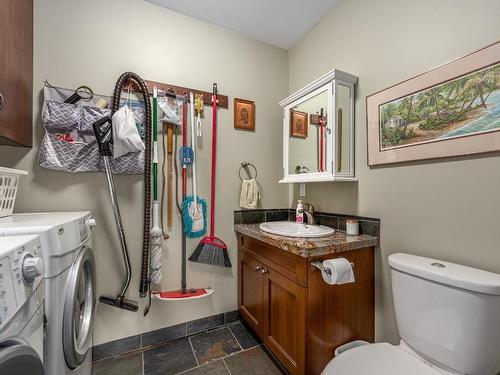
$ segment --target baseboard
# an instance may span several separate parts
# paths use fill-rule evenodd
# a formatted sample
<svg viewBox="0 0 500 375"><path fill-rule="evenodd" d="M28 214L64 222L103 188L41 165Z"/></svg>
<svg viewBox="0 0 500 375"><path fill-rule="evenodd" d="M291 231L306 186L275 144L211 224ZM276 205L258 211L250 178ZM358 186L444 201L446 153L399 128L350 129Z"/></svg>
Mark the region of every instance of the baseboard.
<svg viewBox="0 0 500 375"><path fill-rule="evenodd" d="M98 361L106 358L119 356L129 352L141 350L145 348L188 336L213 329L240 320L239 314L237 310L231 311L210 316L179 324L127 337L97 345L92 348L93 354L93 362Z"/></svg>

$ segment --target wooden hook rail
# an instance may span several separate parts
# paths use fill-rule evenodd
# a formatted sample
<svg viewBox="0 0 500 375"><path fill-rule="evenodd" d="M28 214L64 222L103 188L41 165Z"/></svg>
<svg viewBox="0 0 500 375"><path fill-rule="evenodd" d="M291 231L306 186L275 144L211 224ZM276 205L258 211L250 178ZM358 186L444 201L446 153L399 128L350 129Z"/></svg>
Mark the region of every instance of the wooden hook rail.
<svg viewBox="0 0 500 375"><path fill-rule="evenodd" d="M149 94L152 95L154 85L159 89L157 90L174 92L178 95L185 95L190 93L188 92L192 92L196 95L198 94L203 96L203 101L204 105L211 106L211 101L212 93L207 91L198 90L180 86L172 85L154 81L148 80L144 80L148 89ZM228 97L225 95L218 94L218 107L223 108L228 108ZM139 88L136 82L132 80L128 80L124 86L125 91L130 87L131 91L135 92L139 92Z"/></svg>

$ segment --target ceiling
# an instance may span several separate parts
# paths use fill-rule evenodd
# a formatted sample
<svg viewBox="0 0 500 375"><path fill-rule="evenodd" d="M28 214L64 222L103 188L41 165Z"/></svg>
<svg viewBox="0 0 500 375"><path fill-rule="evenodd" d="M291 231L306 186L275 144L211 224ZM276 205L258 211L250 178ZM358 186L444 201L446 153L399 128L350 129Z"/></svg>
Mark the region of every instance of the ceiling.
<svg viewBox="0 0 500 375"><path fill-rule="evenodd" d="M172 10L240 33L255 39L284 49L288 49L301 39L314 25L336 5L343 0L145 0Z"/></svg>

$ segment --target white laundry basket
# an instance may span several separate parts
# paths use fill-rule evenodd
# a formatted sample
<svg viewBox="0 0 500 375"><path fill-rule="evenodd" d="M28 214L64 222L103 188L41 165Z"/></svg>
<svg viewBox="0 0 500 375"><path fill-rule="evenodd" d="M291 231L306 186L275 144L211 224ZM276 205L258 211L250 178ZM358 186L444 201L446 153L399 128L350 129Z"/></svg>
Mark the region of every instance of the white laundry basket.
<svg viewBox="0 0 500 375"><path fill-rule="evenodd" d="M29 174L26 171L0 167L0 217L10 216L13 212L20 176Z"/></svg>

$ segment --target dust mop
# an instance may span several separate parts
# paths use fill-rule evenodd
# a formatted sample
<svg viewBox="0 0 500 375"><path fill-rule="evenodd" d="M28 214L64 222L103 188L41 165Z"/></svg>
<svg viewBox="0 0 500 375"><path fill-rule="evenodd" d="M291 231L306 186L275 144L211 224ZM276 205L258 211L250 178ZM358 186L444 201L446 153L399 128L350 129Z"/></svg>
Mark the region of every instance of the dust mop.
<svg viewBox="0 0 500 375"><path fill-rule="evenodd" d="M227 249L227 245L220 239L215 236L215 183L216 161L216 148L217 126L217 84L214 82L212 100L213 118L212 139L212 160L211 183L211 196L210 219L210 232L209 236L202 239L193 253L188 260L195 262L222 266L225 267L231 267L231 264Z"/></svg>
<svg viewBox="0 0 500 375"><path fill-rule="evenodd" d="M165 301L181 300L196 299L206 297L212 294L214 290L210 288L187 288L186 275L186 245L187 247L186 234L183 227L182 229L181 248L181 262L182 266L181 273L181 289L173 291L160 291L152 290L151 296L155 299ZM187 111L185 103L183 107L182 130L183 134L183 147L186 147L187 134ZM177 136L175 136L174 156L174 160L176 196L178 198L178 175L177 152ZM183 164L182 173L182 199L184 200L186 196L187 184L187 170ZM177 198L176 197L177 206L180 215L182 216L182 209ZM183 220L181 220L181 225L184 226Z"/></svg>
<svg viewBox="0 0 500 375"><path fill-rule="evenodd" d="M197 178L196 165L197 161L195 127L194 104L194 96L192 92L190 94L190 119L191 145L193 156L193 162L191 166L192 170L192 183L193 195L186 197L183 201L182 214L184 231L189 238L195 238L203 236L206 231L206 201L197 196Z"/></svg>

